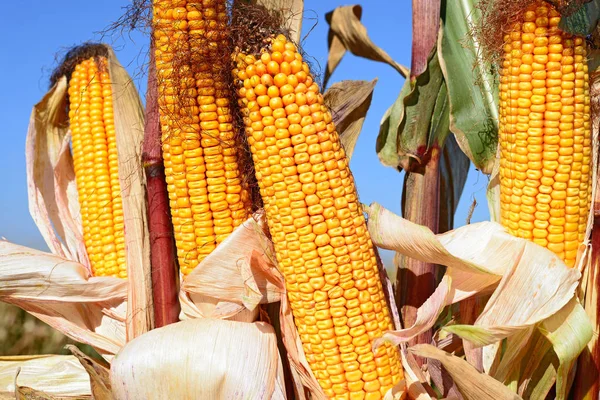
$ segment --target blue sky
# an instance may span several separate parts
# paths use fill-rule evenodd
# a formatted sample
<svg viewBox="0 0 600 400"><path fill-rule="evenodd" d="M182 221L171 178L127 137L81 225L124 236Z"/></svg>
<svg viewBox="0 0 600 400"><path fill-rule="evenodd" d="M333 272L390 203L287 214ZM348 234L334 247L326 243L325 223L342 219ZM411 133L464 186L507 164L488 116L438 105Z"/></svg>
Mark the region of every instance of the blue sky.
<svg viewBox="0 0 600 400"><path fill-rule="evenodd" d="M27 13L27 18L4 18L0 27L0 36L6 38L3 48L4 62L0 63L0 74L3 78L3 93L0 97L0 120L4 121L0 135L3 144L0 149L0 237L5 237L12 242L40 249L47 248L28 212L25 161L25 138L31 110L47 90L49 76L57 61L69 47L90 40L102 40L113 46L119 59L133 77L144 99L146 77L144 71L149 39L140 33L126 34L115 32L107 36L100 33L121 15L129 1L105 0L98 2L75 0L35 0L26 6L36 11ZM375 152L375 142L382 116L396 98L404 80L391 66L366 60L347 54L330 79L330 83L348 79L370 80L378 78L372 103L351 162L351 167L357 183L360 199L364 203L377 202L399 214L403 176L392 168L382 166ZM410 65L411 43L411 10L409 1L370 0L363 2L363 21L372 40L402 65ZM302 44L307 53L311 55L315 66L325 68L327 57L327 24L324 17L327 12L338 6L348 4L341 1L322 1L306 0L303 36L310 32ZM464 224L473 196L478 203L472 223L489 219L485 198L486 177L472 168L455 219L457 226ZM4 3L3 12L5 16L23 16L23 3L16 1Z"/></svg>

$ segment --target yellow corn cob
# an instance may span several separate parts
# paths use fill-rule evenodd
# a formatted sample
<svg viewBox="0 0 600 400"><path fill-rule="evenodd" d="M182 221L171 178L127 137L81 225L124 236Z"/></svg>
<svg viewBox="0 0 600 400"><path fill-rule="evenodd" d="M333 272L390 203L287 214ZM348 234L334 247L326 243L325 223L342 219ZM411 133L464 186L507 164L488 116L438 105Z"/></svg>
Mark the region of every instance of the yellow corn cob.
<svg viewBox="0 0 600 400"><path fill-rule="evenodd" d="M374 250L358 200L348 162L328 110L307 65L293 43L281 35L271 41L269 48L257 59L253 55L236 54L237 68L233 73L243 85L238 92L260 189L280 268L285 277L288 296L303 347L312 370L327 395L336 399L380 399L403 375L397 349L387 344L372 352L372 343L385 331L393 328L378 272Z"/></svg>
<svg viewBox="0 0 600 400"><path fill-rule="evenodd" d="M585 40L562 32L558 27L561 15L546 2L539 2L526 9L522 22L515 24L511 32L505 36L504 55L501 73L500 94L500 146L501 222L513 235L532 240L556 253L571 267L575 264L578 246L584 241L591 200L590 170L591 162L590 102Z"/></svg>
<svg viewBox="0 0 600 400"><path fill-rule="evenodd" d="M230 106L229 72L230 56L224 49L228 49L226 4L224 0L187 1L183 0L154 0L154 29L156 63L158 76L160 117L162 133L164 163L179 262L182 273L187 274L238 226L247 218L246 204L249 197L247 192L242 186Z"/></svg>
<svg viewBox="0 0 600 400"><path fill-rule="evenodd" d="M118 174L118 166L111 83L107 68L107 59L103 57L92 57L77 64L69 81L68 91L70 104L69 117L72 136L73 158L83 225L84 239L93 272L96 277L109 275L127 278L122 202Z"/></svg>

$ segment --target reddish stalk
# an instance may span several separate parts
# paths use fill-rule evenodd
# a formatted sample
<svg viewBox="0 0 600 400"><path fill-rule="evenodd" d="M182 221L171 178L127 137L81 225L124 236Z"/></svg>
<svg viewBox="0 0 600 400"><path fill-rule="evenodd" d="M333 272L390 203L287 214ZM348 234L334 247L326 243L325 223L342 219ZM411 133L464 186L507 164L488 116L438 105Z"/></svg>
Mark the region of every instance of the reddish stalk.
<svg viewBox="0 0 600 400"><path fill-rule="evenodd" d="M425 71L427 66L428 59L436 43L440 20L440 12L441 4L440 0L412 0L413 32L413 38L411 64L411 68L410 72L412 80Z"/></svg>
<svg viewBox="0 0 600 400"><path fill-rule="evenodd" d="M440 185L439 168L440 151L438 147L432 147L431 152L431 157L425 166L423 172L406 172L403 195L402 207L403 217L410 221L430 228L434 233L438 233L439 223L439 189ZM410 327L415 323L418 309L435 290L437 283L437 273L435 264L426 263L407 257L402 257L399 266L396 288L396 296L397 306L400 311L404 327ZM430 329L409 341L409 345L424 343L431 344L433 331ZM417 356L418 363L422 365L425 361Z"/></svg>
<svg viewBox="0 0 600 400"><path fill-rule="evenodd" d="M594 334L591 340L578 358L576 375L573 385L573 400L600 400L600 342L598 334L600 330L600 251L600 215L596 211L591 239L591 262L587 265L588 271L584 276L584 280L587 274L587 286L583 304L592 324Z"/></svg>
<svg viewBox="0 0 600 400"><path fill-rule="evenodd" d="M158 103L158 87L154 54L154 45L150 47L150 64L148 74L148 85L146 99L145 122L145 132L142 159L146 175L147 183L148 209L149 227L151 246L151 264L155 319L155 324L157 328L179 321L180 305L178 299L178 271L175 257L176 253L162 156L161 141L161 134Z"/></svg>

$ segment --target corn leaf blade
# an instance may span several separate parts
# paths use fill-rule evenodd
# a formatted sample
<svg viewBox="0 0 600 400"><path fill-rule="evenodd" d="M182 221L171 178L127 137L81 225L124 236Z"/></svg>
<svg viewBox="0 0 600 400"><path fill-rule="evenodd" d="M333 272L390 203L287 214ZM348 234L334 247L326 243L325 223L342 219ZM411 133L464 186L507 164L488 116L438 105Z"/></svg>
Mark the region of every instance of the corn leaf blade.
<svg viewBox="0 0 600 400"><path fill-rule="evenodd" d="M477 22L481 15L475 6L477 2L473 0L445 1L445 15L442 15L443 25L438 43L438 51L441 69L448 86L450 109L450 129L454 134L461 149L479 169L488 174L492 171L497 144L498 114L498 96L497 79L488 64L482 58L477 37L471 35L472 28Z"/></svg>

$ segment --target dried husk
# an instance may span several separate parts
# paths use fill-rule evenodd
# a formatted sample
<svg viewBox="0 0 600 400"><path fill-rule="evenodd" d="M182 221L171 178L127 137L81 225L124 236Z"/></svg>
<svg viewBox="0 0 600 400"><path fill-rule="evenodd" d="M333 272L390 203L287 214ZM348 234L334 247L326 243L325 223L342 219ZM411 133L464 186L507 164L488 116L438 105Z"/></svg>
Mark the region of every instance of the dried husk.
<svg viewBox="0 0 600 400"><path fill-rule="evenodd" d="M126 341L151 329L153 316L151 295L149 247L146 216L145 180L141 166L141 146L143 135L143 111L134 83L109 47L105 45L112 85L119 167L119 177L122 190L124 221L127 241L126 252L129 279L125 280L111 277L93 277L83 240L81 219L70 142L67 109L67 76L58 77L54 85L32 111L26 142L27 174L30 212L52 254L30 249L4 241L0 243L0 300L17 305L77 341L91 345L101 354L108 359L120 349Z"/></svg>
<svg viewBox="0 0 600 400"><path fill-rule="evenodd" d="M128 343L114 359L111 368L111 382L115 399L176 398L221 399L285 399L285 393L281 361L277 349L277 339L271 326L261 322L252 323L207 319L197 319L180 322L156 329Z"/></svg>
<svg viewBox="0 0 600 400"><path fill-rule="evenodd" d="M91 391L89 377L85 370L74 356L52 355L38 355L34 356L24 356L0 357L0 398L9 397L14 399L15 384L42 391L54 396L64 398L91 398Z"/></svg>

